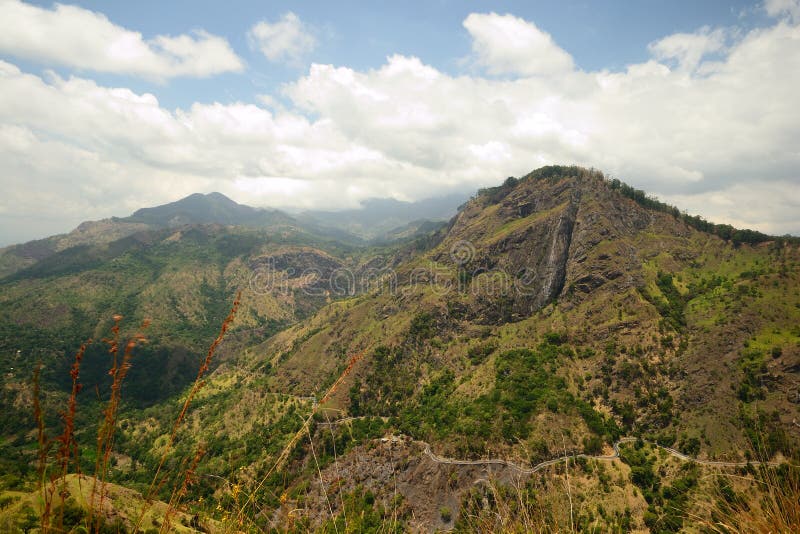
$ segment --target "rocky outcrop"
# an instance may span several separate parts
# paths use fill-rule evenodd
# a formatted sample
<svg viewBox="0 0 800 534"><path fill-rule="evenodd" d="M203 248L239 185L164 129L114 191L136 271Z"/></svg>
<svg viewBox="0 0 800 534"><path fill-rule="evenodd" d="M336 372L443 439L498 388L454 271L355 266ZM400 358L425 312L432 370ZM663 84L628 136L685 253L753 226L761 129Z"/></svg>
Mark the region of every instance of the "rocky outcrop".
<svg viewBox="0 0 800 534"><path fill-rule="evenodd" d="M463 293L462 298L470 301L471 319L490 324L518 320L531 315L553 301L565 296L578 301L602 287L615 291L624 291L641 283L641 260L633 243L643 230L663 222L655 215L609 188L604 178L597 173L577 168L576 174L537 179L532 178L506 184L475 199L466 205L452 222L445 238L431 255L436 265L451 265L458 271L458 289Z"/></svg>

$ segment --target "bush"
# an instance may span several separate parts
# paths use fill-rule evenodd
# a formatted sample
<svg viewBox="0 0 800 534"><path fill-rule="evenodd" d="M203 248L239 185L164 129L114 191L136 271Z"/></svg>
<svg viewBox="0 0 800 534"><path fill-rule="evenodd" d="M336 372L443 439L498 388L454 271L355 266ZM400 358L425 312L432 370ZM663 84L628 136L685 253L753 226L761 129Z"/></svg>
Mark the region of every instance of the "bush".
<svg viewBox="0 0 800 534"><path fill-rule="evenodd" d="M470 348L467 353L468 358L473 365L478 365L486 360L497 348L497 343L490 341Z"/></svg>
<svg viewBox="0 0 800 534"><path fill-rule="evenodd" d="M589 455L598 455L602 451L603 441L600 437L596 436L590 436L583 438L583 444L584 452Z"/></svg>
<svg viewBox="0 0 800 534"><path fill-rule="evenodd" d="M440 516L443 522L448 523L450 522L452 518L452 514L449 508L447 507L442 507L440 510Z"/></svg>

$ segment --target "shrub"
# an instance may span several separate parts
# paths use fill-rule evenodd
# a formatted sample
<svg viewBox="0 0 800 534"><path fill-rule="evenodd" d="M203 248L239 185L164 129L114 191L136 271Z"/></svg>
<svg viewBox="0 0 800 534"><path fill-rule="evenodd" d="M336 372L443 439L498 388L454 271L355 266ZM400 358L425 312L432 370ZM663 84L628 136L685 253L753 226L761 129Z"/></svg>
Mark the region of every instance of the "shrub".
<svg viewBox="0 0 800 534"><path fill-rule="evenodd" d="M450 509L447 507L442 507L440 510L440 516L443 522L448 523L450 522L452 518L452 514Z"/></svg>
<svg viewBox="0 0 800 534"><path fill-rule="evenodd" d="M596 436L589 436L583 438L583 446L585 454L592 455L598 455L602 451L603 441L600 437Z"/></svg>

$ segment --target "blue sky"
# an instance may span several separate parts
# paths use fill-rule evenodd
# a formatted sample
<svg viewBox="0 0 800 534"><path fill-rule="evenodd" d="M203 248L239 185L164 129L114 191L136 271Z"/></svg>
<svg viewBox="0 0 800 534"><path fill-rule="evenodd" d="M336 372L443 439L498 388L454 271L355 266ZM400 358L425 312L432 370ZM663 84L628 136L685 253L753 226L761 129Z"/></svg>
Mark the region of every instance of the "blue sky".
<svg viewBox="0 0 800 534"><path fill-rule="evenodd" d="M400 2L330 1L299 2L283 1L258 2L168 1L111 2L99 0L72 3L106 15L114 23L141 32L145 37L180 34L198 28L226 37L236 52L248 62L247 72L202 79L175 79L166 84L152 84L134 77L95 75L94 79L113 85L121 82L137 90L154 92L166 108L185 107L196 101L202 102L252 100L256 94L277 92L282 84L293 81L313 62L347 66L359 70L379 68L391 54L417 56L441 71L456 74L464 71L462 59L470 53L470 36L461 23L472 12L510 13L535 23L552 35L557 42L574 57L578 67L589 70L618 69L646 59L648 43L670 34L693 31L703 26L738 26L748 28L764 23L767 17L753 2L708 0L640 1L557 1L545 2L523 1L507 2L437 0ZM287 12L294 12L317 37L319 44L298 66L272 63L249 46L246 34L255 21L278 19ZM30 62L30 69L54 67ZM51 7L54 2L30 2L45 7ZM57 71L68 75L69 69L55 67Z"/></svg>
<svg viewBox="0 0 800 534"><path fill-rule="evenodd" d="M797 0L734 1L548 2L102 2L49 3L0 0L0 181L6 194L0 199L0 245L67 231L83 220L128 214L139 207L171 201L194 192L220 191L250 205L290 208L350 208L366 198L384 196L412 200L491 185L549 163L574 163L598 168L681 207L714 220L774 233L800 233L800 108L800 5Z"/></svg>

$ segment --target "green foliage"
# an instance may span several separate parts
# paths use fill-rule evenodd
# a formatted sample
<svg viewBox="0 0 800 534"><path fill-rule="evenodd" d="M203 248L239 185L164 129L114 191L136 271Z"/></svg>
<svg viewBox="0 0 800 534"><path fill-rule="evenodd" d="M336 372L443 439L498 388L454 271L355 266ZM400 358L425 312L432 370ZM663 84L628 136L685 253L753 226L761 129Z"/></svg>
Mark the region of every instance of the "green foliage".
<svg viewBox="0 0 800 534"><path fill-rule="evenodd" d="M414 316L411 322L409 330L409 336L418 342L429 339L435 336L436 332L436 324L434 316L428 312L421 312Z"/></svg>
<svg viewBox="0 0 800 534"><path fill-rule="evenodd" d="M698 470L696 464L691 463L685 464L682 468L682 475L673 481L671 485L662 487L661 480L655 468L656 456L652 450L641 442L637 442L633 447L627 446L621 448L620 455L621 459L631 466L631 481L640 488L648 504L648 508L644 516L645 523L651 532L664 534L678 532L682 529L687 510L691 490L697 486L698 478Z"/></svg>
<svg viewBox="0 0 800 534"><path fill-rule="evenodd" d="M384 506L377 502L374 494L358 485L355 490L344 496L344 510L333 519L327 521L319 531L323 533L330 534L342 532L357 532L365 534L378 533L400 533L406 530L406 517L401 510L387 510Z"/></svg>
<svg viewBox="0 0 800 534"><path fill-rule="evenodd" d="M749 244L755 244L770 241L797 243L799 238L788 236L780 237L770 236L757 231L746 229L738 229L726 224L717 224L707 221L699 215L692 216L682 212L674 206L664 203L653 197L649 196L643 191L634 188L617 179L613 179L608 182L610 187L645 208L660 212L669 214L698 230L715 235L736 245L744 243Z"/></svg>
<svg viewBox="0 0 800 534"><path fill-rule="evenodd" d="M678 448L685 454L694 457L700 452L701 444L699 438L695 436L683 438L679 443Z"/></svg>
<svg viewBox="0 0 800 534"><path fill-rule="evenodd" d="M500 405L504 408L502 434L510 442L516 435L527 437L529 430L528 422L530 415L540 410L542 406L546 406L552 411L566 411L575 406L575 397L567 391L564 379L555 375L549 365L554 363L558 355L556 346L544 343L538 351L522 349L505 352L499 356L496 362L496 389L499 394Z"/></svg>
<svg viewBox="0 0 800 534"><path fill-rule="evenodd" d="M489 341L472 347L467 352L467 357L473 365L478 365L484 362L497 348L497 343L493 341Z"/></svg>
<svg viewBox="0 0 800 534"><path fill-rule="evenodd" d="M349 392L351 415L356 416L364 415L387 416L397 415L404 404L413 396L419 370L410 368L405 361L406 355L402 349L398 347L391 348L384 346L379 346L374 352L371 360L373 368L367 380L363 383L357 380Z"/></svg>
<svg viewBox="0 0 800 534"><path fill-rule="evenodd" d="M743 353L739 361L739 365L743 375L742 379L737 390L737 394L740 400L747 403L757 400L763 400L765 396L764 379L768 372L765 358L761 351L750 349L746 349Z"/></svg>
<svg viewBox="0 0 800 534"><path fill-rule="evenodd" d="M460 417L460 405L450 399L455 386L454 375L451 370L445 370L424 387L416 403L406 406L400 415L401 419L401 428L411 435L442 438L451 434L457 427Z"/></svg>
<svg viewBox="0 0 800 534"><path fill-rule="evenodd" d="M474 439L487 440L498 435L511 445L530 436L533 417L543 410L577 416L583 419L590 431L600 436L616 436L620 433L613 421L594 410L592 406L569 391L565 379L556 373L560 359L572 354L571 347L544 342L535 349L517 349L498 354L495 361L495 382L491 391L471 399L453 395L456 386L454 373L446 369L434 376L411 403L408 398L400 415L400 430L421 439L444 439L451 436L462 436L474 443ZM358 406L363 411L363 391ZM364 385L359 382L358 387L363 389Z"/></svg>
<svg viewBox="0 0 800 534"><path fill-rule="evenodd" d="M626 429L632 429L633 426L636 420L636 411L632 402L615 402L612 403L612 407L614 411L620 418L623 425Z"/></svg>
<svg viewBox="0 0 800 534"><path fill-rule="evenodd" d="M647 501L650 502L653 500L653 493L659 489L660 484L660 480L654 469L655 456L651 454L649 449L640 442L638 442L632 447L628 446L620 448L620 458L626 463L631 466L631 481L641 489Z"/></svg>
<svg viewBox="0 0 800 534"><path fill-rule="evenodd" d="M556 332L552 331L550 332L546 332L543 336L544 342L551 345L557 346L566 343L567 339L567 334L562 332Z"/></svg>
<svg viewBox="0 0 800 534"><path fill-rule="evenodd" d="M759 459L769 459L779 452L789 457L795 458L800 456L800 452L796 443L787 433L782 422L778 410L768 413L758 408L757 404L752 405L755 409L743 403L740 407L739 417L746 435L749 440Z"/></svg>
<svg viewBox="0 0 800 534"><path fill-rule="evenodd" d="M440 516L441 520L445 523L449 523L450 522L452 518L452 514L451 510L447 507L442 507L440 510Z"/></svg>
<svg viewBox="0 0 800 534"><path fill-rule="evenodd" d="M323 467L335 461L336 457L346 453L355 446L383 436L387 430L387 424L379 417L367 417L351 421L347 427L321 427L320 438L320 444L316 445L319 465Z"/></svg>
<svg viewBox="0 0 800 534"><path fill-rule="evenodd" d="M596 436L588 436L583 438L583 449L585 454L592 455L597 455L601 453L603 445L603 441L600 437Z"/></svg>
<svg viewBox="0 0 800 534"><path fill-rule="evenodd" d="M692 297L691 295L683 296L674 285L673 276L671 273L658 272L656 280L656 284L662 296L651 295L648 291L643 288L639 288L640 294L658 310L659 314L663 317L665 322L673 329L680 332L685 328L686 324L685 310L687 304Z"/></svg>
<svg viewBox="0 0 800 534"><path fill-rule="evenodd" d="M86 515L85 510L76 502L74 498L70 497L61 505L56 508L53 513L53 517L61 518L63 513L63 527L68 532L74 527L81 525Z"/></svg>
<svg viewBox="0 0 800 534"><path fill-rule="evenodd" d="M477 195L479 197L483 199L486 204L496 204L511 192L518 183L519 182L515 177L510 177L505 180L503 184L499 186L479 189Z"/></svg>

